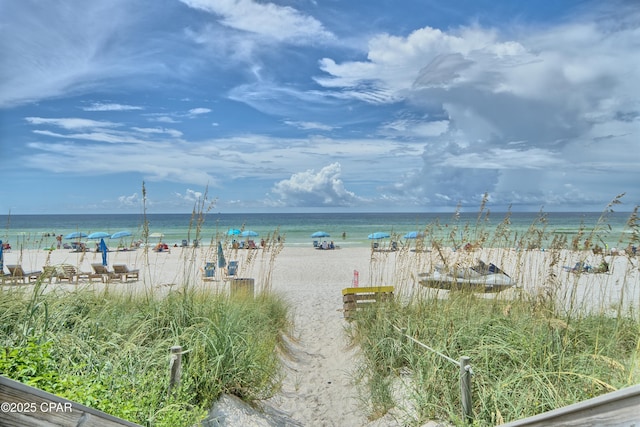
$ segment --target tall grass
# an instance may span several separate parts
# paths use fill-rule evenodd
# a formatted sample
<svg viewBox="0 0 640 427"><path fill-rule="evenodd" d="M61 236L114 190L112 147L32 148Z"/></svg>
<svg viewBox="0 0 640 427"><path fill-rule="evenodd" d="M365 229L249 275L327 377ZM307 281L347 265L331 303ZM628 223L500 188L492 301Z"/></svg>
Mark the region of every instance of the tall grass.
<svg viewBox="0 0 640 427"><path fill-rule="evenodd" d="M15 287L0 289L0 374L137 423L152 426L191 426L198 422L222 393L232 394L247 400L265 399L272 396L280 385L280 355L287 350L281 346L283 335L290 333L289 310L283 298L267 292L259 292L256 297L234 296L193 286L198 282L197 251L206 249L192 245L181 252L184 273L179 284L168 293L154 294L155 283L145 283L145 293L80 290L69 292L60 291L42 281L37 282L31 292ZM175 392L169 393L169 348L178 344L184 349L181 387ZM195 204L189 226L189 237L199 242L206 213L211 207L206 193ZM143 231L145 268L150 269L148 245L149 229L146 214L146 189L143 182ZM281 247L270 247L262 253L266 259L269 275Z"/></svg>
<svg viewBox="0 0 640 427"><path fill-rule="evenodd" d="M615 259L594 246L611 230L606 219L620 201L620 194L608 205L593 229L584 226L572 241L547 229L546 215L542 212L525 233L515 236L509 230L509 213L493 233L484 226L489 214L483 203L474 226L457 224L444 230L439 222L425 227L425 236L446 236L431 242L431 252L401 250L396 254L372 253L371 271L374 279L384 280L390 276L380 267L393 256L396 291L403 297L358 313L346 329L353 343L360 346L364 358L357 378L372 418L381 416L392 408L403 413L404 425L420 425L428 420L437 419L463 425L459 386L459 368L449 361L403 337L399 330L455 360L464 355L470 357L473 368L473 412L475 425L494 425L523 418L580 401L639 382L640 318L639 301L627 301L623 296L632 280L637 287L638 260L632 253L625 253L627 271L615 273L622 281L611 283L606 274L588 275L560 272L569 259ZM427 271L437 263L472 263L481 254L492 256L497 264L505 263L514 269L512 276L522 281L534 276L539 282L493 298L470 293L427 290L415 292L415 271ZM628 228L619 242L625 245L638 244L637 206L627 223ZM614 292L620 297L614 307L598 297ZM514 246L510 249L491 249L496 246ZM469 249L462 249L463 242L468 242Z"/></svg>
<svg viewBox="0 0 640 427"><path fill-rule="evenodd" d="M143 425L166 426L188 426L199 420L221 393L230 393L249 400L266 398L272 395L279 385L279 360L276 353L282 335L288 333L287 307L283 300L275 296L264 294L255 299L231 298L218 294L192 291L176 292L161 298L107 292L97 293L87 291L59 294L54 292L27 294L18 289L4 292L0 304L0 373L9 377ZM179 392L167 396L169 347L179 344L184 348L182 382Z"/></svg>

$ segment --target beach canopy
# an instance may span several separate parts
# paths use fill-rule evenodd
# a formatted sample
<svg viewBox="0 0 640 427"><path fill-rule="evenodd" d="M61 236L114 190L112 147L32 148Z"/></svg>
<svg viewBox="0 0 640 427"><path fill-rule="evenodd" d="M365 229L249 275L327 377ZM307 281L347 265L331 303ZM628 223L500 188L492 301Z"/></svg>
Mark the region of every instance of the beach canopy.
<svg viewBox="0 0 640 427"><path fill-rule="evenodd" d="M129 231L124 230L115 233L110 236L110 239L115 239L132 236L132 233Z"/></svg>
<svg viewBox="0 0 640 427"><path fill-rule="evenodd" d="M368 239L379 239L388 238L391 236L387 233L381 232L376 232L368 235Z"/></svg>
<svg viewBox="0 0 640 427"><path fill-rule="evenodd" d="M102 239L110 236L110 233L102 232L96 232L89 234L87 237L87 239Z"/></svg>
<svg viewBox="0 0 640 427"><path fill-rule="evenodd" d="M239 234L243 237L255 237L259 235L257 232L250 230L246 230Z"/></svg>
<svg viewBox="0 0 640 427"><path fill-rule="evenodd" d="M68 234L63 238L68 239L76 239L83 238L87 237L87 234L83 232L71 232L73 233Z"/></svg>
<svg viewBox="0 0 640 427"><path fill-rule="evenodd" d="M240 230L236 229L229 229L227 233L227 235L231 236L234 235L238 235L242 232Z"/></svg>
<svg viewBox="0 0 640 427"><path fill-rule="evenodd" d="M422 233L420 233L416 231L411 231L403 236L403 238L408 239L415 239L419 237L423 237Z"/></svg>
<svg viewBox="0 0 640 427"><path fill-rule="evenodd" d="M323 231L317 231L310 236L313 238L319 238L326 237L330 237L330 234Z"/></svg>

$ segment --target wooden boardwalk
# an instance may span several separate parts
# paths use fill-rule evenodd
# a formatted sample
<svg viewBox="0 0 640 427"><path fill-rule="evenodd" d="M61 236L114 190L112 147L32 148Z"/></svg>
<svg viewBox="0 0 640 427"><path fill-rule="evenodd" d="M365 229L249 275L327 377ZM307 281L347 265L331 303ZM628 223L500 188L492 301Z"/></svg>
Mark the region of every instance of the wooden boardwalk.
<svg viewBox="0 0 640 427"><path fill-rule="evenodd" d="M130 422L41 390L4 377L0 375L0 426L23 427L68 427L72 426L93 427L140 427L139 425Z"/></svg>
<svg viewBox="0 0 640 427"><path fill-rule="evenodd" d="M573 427L596 426L600 427L611 426L640 426L640 385L636 385L567 406L531 417L505 424L501 427L541 427L554 426Z"/></svg>

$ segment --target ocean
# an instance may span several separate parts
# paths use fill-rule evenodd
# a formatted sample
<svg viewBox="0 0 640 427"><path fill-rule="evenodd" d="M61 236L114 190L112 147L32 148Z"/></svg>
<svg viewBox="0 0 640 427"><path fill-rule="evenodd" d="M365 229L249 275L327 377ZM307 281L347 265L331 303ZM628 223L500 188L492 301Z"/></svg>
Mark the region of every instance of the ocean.
<svg viewBox="0 0 640 427"><path fill-rule="evenodd" d="M148 234L161 233L163 242L171 245L178 244L185 240L191 243L196 238L204 245L234 238L227 235L229 229L251 230L257 233L256 242L279 235L286 246L306 246L312 244L311 234L322 230L331 236L319 240L332 240L341 247L358 246L369 246L372 241L367 237L374 232L388 233L391 237L382 241L407 241L402 237L409 232L415 231L425 234L425 244L435 239L448 246L457 246L469 241L474 241L482 234L486 234L485 245L502 246L517 246L517 238L524 235L532 227L545 230L542 246L550 244L552 238L563 235L570 241L582 230L587 234L594 230L596 244L623 247L628 246L635 235L627 223L631 214L617 212L608 214L603 224L601 220L602 213L545 213L543 221L539 213L491 213L487 216L474 213L417 213L252 213L236 214L210 213L202 215L200 231L196 232L198 220L190 214L147 214ZM50 247L56 244L56 236L79 232L87 234L98 232L114 233L125 230L130 231L133 235L117 242L129 245L133 240L144 240L143 226L145 217L141 214L77 214L73 215L0 215L0 239L16 248L33 249ZM149 237L148 242L153 243L160 239ZM107 239L109 245L117 244Z"/></svg>

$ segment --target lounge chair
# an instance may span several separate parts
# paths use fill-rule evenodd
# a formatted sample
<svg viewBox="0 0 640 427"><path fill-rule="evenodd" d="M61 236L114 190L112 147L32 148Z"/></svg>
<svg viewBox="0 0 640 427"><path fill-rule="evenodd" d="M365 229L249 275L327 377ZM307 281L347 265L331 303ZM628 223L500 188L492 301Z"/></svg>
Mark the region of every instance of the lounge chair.
<svg viewBox="0 0 640 427"><path fill-rule="evenodd" d="M101 277L104 283L105 282L115 279L121 279L120 275L114 271L109 271L107 267L99 263L92 263L91 265L95 275Z"/></svg>
<svg viewBox="0 0 640 427"><path fill-rule="evenodd" d="M237 274L238 266L238 261L230 261L228 265L227 274L229 276L234 276Z"/></svg>
<svg viewBox="0 0 640 427"><path fill-rule="evenodd" d="M53 278L55 278L57 274L57 267L55 266L44 266L43 268L43 272L41 276L42 279L44 280L48 279L50 284L53 280Z"/></svg>
<svg viewBox="0 0 640 427"><path fill-rule="evenodd" d="M98 279L102 280L102 275L96 274L92 272L83 272L79 271L72 265L67 264L63 264L57 267L57 273L55 276L58 282L68 281L69 283L74 282L78 283L81 280L89 280Z"/></svg>
<svg viewBox="0 0 640 427"><path fill-rule="evenodd" d="M26 284L38 280L42 273L41 271L27 272L24 271L21 265L7 265L7 269L8 269L10 273L8 279L16 283L19 281L21 281Z"/></svg>
<svg viewBox="0 0 640 427"><path fill-rule="evenodd" d="M55 277L58 282L62 282L67 281L70 283L77 280L77 272L74 266L65 264L57 266L56 271Z"/></svg>
<svg viewBox="0 0 640 427"><path fill-rule="evenodd" d="M204 270L204 276L205 280L212 280L215 276L216 268L216 264L213 262L206 262Z"/></svg>
<svg viewBox="0 0 640 427"><path fill-rule="evenodd" d="M139 280L139 269L131 270L126 265L122 264L114 264L113 269L116 274L121 276L121 280L124 282L129 280L130 278L135 280Z"/></svg>

